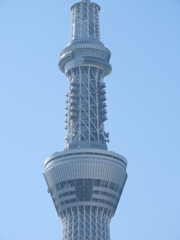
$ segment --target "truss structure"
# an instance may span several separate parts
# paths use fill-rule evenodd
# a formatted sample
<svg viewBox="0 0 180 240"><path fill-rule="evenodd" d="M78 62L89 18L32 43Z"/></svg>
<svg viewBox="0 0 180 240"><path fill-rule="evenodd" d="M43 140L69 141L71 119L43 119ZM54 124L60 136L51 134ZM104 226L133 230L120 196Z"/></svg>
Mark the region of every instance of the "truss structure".
<svg viewBox="0 0 180 240"><path fill-rule="evenodd" d="M104 76L104 71L97 67L85 66L71 69L67 74L69 81L69 91L67 94L67 105L66 107L67 111L65 115L67 117L65 121L68 124L64 127L67 129L67 136L65 139L67 144L75 142L88 141L92 141L101 143L106 145L108 134L104 130L104 123L107 119L106 112L106 106L105 99L106 101L105 93L106 95L105 87L105 83L103 82Z"/></svg>
<svg viewBox="0 0 180 240"><path fill-rule="evenodd" d="M99 13L100 7L96 4L92 3L89 1L83 1L81 2L76 4L72 6L72 29L71 40L80 39L95 39L99 40L100 38L99 19Z"/></svg>
<svg viewBox="0 0 180 240"><path fill-rule="evenodd" d="M109 226L111 219L111 212L101 207L79 206L81 207L77 207L69 208L63 211L60 216L63 224L63 240L110 240L110 231Z"/></svg>

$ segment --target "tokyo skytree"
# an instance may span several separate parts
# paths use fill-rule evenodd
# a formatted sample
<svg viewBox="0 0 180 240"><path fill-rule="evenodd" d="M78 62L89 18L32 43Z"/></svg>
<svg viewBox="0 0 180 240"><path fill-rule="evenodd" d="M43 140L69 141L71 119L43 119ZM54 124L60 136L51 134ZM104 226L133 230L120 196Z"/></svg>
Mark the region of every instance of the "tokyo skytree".
<svg viewBox="0 0 180 240"><path fill-rule="evenodd" d="M99 16L100 6L88 0L82 0L71 6L72 16L71 42L60 53L59 69L68 77L69 87L67 94L65 127L67 134L65 138L66 144L64 151L54 153L45 160L45 165L46 171L44 175L48 187L48 191L51 195L54 205L63 225L63 240L110 240L110 223L111 219L114 215L121 195L127 178L126 168L127 166L127 160L122 156L114 152L107 150L107 142L109 142L109 133L105 131L104 123L107 119L106 100L106 85L103 79L111 73L112 68L109 62L111 53L100 40L100 31Z"/></svg>

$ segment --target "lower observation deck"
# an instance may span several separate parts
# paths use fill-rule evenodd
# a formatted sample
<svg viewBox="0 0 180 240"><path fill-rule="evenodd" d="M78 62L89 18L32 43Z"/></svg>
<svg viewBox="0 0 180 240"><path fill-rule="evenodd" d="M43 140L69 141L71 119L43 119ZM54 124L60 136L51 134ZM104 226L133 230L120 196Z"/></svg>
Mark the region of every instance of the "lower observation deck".
<svg viewBox="0 0 180 240"><path fill-rule="evenodd" d="M55 153L45 160L45 164L46 170L45 177L48 185L48 189L51 194L53 200L58 214L59 215L64 209L77 206L92 206L103 207L109 210L114 214L121 194L127 177L126 170L127 162L125 158L120 155L113 152L97 149L78 149L74 150L69 150L58 153Z"/></svg>
<svg viewBox="0 0 180 240"><path fill-rule="evenodd" d="M63 224L63 240L78 240L82 239L91 240L110 240L109 224L115 212L127 178L126 170L127 162L124 157L116 153L105 150L97 149L75 149L73 150L68 150L61 152L57 152L48 157L45 161L46 173L44 174L48 187L48 192L50 193L56 209L57 213L61 219Z"/></svg>

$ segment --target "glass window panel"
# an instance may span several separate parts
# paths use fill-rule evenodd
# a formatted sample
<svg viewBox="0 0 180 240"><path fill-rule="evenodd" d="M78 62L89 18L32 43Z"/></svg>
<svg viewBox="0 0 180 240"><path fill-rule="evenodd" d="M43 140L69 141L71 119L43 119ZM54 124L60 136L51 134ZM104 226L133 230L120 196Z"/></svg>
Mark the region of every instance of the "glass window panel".
<svg viewBox="0 0 180 240"><path fill-rule="evenodd" d="M115 183L110 182L109 187L110 189L114 190L115 186Z"/></svg>
<svg viewBox="0 0 180 240"><path fill-rule="evenodd" d="M114 189L116 191L118 191L118 185L116 183Z"/></svg>
<svg viewBox="0 0 180 240"><path fill-rule="evenodd" d="M92 198L93 203L94 202L98 202L98 199L96 198Z"/></svg>
<svg viewBox="0 0 180 240"><path fill-rule="evenodd" d="M60 187L58 182L55 186L56 191L60 190Z"/></svg>
<svg viewBox="0 0 180 240"><path fill-rule="evenodd" d="M64 189L66 184L65 180L64 182L62 182L60 183L61 189Z"/></svg>
<svg viewBox="0 0 180 240"><path fill-rule="evenodd" d="M68 192L64 192L66 193L63 193L63 197L68 196Z"/></svg>
<svg viewBox="0 0 180 240"><path fill-rule="evenodd" d="M105 188L108 188L108 181L102 180L101 181L101 186Z"/></svg>
<svg viewBox="0 0 180 240"><path fill-rule="evenodd" d="M100 180L94 180L94 186L100 186Z"/></svg>

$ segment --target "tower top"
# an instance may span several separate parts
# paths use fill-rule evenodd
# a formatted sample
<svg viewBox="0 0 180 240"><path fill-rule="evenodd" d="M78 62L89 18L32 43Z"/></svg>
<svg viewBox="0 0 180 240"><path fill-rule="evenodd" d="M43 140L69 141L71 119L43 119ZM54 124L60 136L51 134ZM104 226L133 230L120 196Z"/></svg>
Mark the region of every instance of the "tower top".
<svg viewBox="0 0 180 240"><path fill-rule="evenodd" d="M91 39L96 40L100 40L100 32L99 15L100 7L98 4L94 3L89 0L80 0L82 1L76 3L71 7L72 13L72 26L71 37L71 41L82 39L87 39L85 40Z"/></svg>

